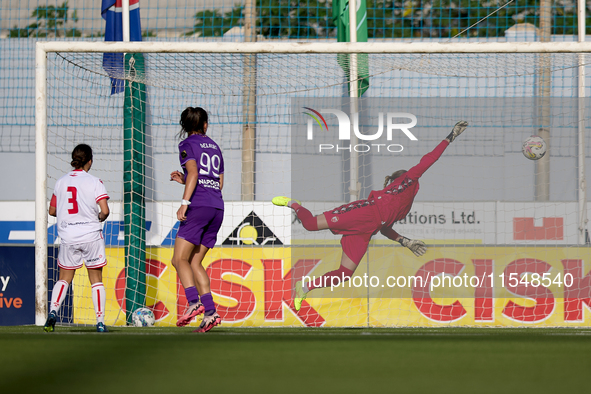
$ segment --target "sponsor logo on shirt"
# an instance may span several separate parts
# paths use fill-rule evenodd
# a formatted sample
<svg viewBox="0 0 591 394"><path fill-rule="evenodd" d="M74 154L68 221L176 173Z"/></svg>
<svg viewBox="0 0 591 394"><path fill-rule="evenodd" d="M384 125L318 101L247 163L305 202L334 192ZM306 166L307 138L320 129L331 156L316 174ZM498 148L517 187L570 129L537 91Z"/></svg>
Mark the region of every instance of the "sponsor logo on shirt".
<svg viewBox="0 0 591 394"><path fill-rule="evenodd" d="M219 182L214 180L208 179L199 178L198 183L199 181L199 185L200 185L207 188L212 188L218 190L220 189L220 185Z"/></svg>
<svg viewBox="0 0 591 394"><path fill-rule="evenodd" d="M64 228L64 229L69 226L72 226L83 225L91 223L92 222L85 221L87 222L75 222L69 223L71 222L62 221L60 224L60 228Z"/></svg>

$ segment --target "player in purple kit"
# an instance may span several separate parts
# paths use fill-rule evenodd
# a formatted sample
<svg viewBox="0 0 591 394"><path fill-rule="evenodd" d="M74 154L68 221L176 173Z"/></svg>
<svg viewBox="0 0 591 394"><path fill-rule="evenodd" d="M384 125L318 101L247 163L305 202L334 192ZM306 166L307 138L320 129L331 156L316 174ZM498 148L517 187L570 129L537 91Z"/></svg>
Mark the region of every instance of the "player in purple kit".
<svg viewBox="0 0 591 394"><path fill-rule="evenodd" d="M218 145L206 135L208 124L208 116L206 111L199 107L188 107L181 114L180 124L182 128L179 134L179 138L187 137L179 143L179 157L183 172L175 171L171 173L171 179L185 185L183 196L177 215L180 225L175 242L172 263L184 288L189 305L186 311L177 321L177 326L181 327L187 325L196 316L204 312L204 317L200 327L194 332L206 332L221 323L221 317L217 314L211 293L209 277L201 264L208 250L214 246L223 219L224 205L221 191L223 186L224 172L223 156Z"/></svg>

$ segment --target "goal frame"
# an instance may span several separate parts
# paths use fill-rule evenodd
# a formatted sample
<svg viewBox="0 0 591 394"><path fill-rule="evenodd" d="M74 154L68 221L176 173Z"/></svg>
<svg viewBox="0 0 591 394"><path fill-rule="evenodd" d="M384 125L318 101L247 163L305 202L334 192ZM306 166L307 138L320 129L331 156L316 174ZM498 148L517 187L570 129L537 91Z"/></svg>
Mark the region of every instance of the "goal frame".
<svg viewBox="0 0 591 394"><path fill-rule="evenodd" d="M35 167L36 171L35 216L35 324L41 326L45 323L48 300L47 275L48 244L47 231L48 222L47 208L47 53L54 52L133 53L216 53L261 54L267 53L284 54L452 54L493 54L558 53L587 54L591 53L591 42L496 42L462 43L458 42L446 43L407 42L353 43L317 42L261 42L249 43L151 42L47 41L36 43L35 70ZM579 243L585 243L586 227L586 187L584 167L584 117L583 108L579 104L578 151L578 178ZM578 99L584 97L584 65L581 57L579 57ZM357 80L356 76L351 79L353 83Z"/></svg>

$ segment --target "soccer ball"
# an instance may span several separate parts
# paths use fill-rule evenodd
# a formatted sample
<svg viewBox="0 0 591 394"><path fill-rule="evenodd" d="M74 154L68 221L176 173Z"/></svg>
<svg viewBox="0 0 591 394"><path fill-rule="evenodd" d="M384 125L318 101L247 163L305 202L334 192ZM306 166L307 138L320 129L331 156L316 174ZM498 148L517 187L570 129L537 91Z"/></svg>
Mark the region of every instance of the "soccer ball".
<svg viewBox="0 0 591 394"><path fill-rule="evenodd" d="M138 308L133 312L132 317L132 321L134 326L139 327L150 327L154 325L155 321L155 317L153 313L150 309L146 308Z"/></svg>
<svg viewBox="0 0 591 394"><path fill-rule="evenodd" d="M533 135L524 140L522 147L522 152L525 157L531 160L538 160L542 158L546 153L546 149L547 149L545 141L541 137L536 135Z"/></svg>

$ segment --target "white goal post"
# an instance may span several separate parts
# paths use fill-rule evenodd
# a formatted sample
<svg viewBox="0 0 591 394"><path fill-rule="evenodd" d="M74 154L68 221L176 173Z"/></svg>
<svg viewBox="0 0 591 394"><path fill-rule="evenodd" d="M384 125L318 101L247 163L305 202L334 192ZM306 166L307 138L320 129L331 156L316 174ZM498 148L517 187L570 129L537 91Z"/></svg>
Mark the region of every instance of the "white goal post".
<svg viewBox="0 0 591 394"><path fill-rule="evenodd" d="M47 231L48 225L47 207L48 201L48 190L47 175L48 171L47 146L48 115L47 86L48 72L47 53L133 53L156 54L299 54L305 55L318 54L386 54L393 56L405 54L420 55L455 54L462 55L485 54L565 54L571 59L579 59L578 68L584 68L586 64L583 55L577 58L577 54L591 54L591 43L583 42L488 42L472 43L462 42L442 43L422 42L410 43L406 42L354 43L302 42L214 43L185 42L57 42L36 42L36 73L35 96L36 103L35 122L36 138L35 143L36 171L35 222L35 269L36 325L43 325L46 318L48 299L47 277L48 245ZM585 151L584 146L585 114L579 113L578 138L578 171L577 187L579 244L585 244L587 223L586 188L584 167ZM584 80L580 80L577 92L579 98L583 98L585 91ZM385 60L380 66L379 74L389 70ZM583 111L584 106L580 106L579 111ZM393 69L400 66L392 65Z"/></svg>

